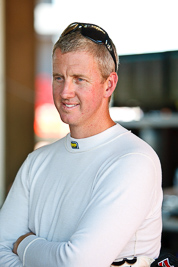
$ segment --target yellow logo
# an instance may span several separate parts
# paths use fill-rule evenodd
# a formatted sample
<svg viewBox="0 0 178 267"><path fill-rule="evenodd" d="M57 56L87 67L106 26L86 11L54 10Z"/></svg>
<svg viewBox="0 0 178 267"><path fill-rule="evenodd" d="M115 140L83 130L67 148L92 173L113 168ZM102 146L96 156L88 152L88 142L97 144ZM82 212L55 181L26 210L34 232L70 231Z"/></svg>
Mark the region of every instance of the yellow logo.
<svg viewBox="0 0 178 267"><path fill-rule="evenodd" d="M71 145L72 149L79 149L79 146L77 142L75 141L71 141Z"/></svg>

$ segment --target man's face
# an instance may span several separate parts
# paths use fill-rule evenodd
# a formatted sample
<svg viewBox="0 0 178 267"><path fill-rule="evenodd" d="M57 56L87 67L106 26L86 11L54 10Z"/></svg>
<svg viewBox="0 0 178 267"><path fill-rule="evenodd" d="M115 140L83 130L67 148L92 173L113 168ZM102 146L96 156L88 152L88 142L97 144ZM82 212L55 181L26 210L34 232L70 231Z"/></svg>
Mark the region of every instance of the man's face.
<svg viewBox="0 0 178 267"><path fill-rule="evenodd" d="M92 55L86 52L71 52L64 54L61 53L60 49L56 49L53 58L53 92L54 102L57 109L63 122L69 124L70 128L75 127L84 127L89 129L97 122L95 121L101 120L101 116L103 116L103 101L107 102L105 97L104 99L104 94L106 87L106 82L103 82L97 63Z"/></svg>

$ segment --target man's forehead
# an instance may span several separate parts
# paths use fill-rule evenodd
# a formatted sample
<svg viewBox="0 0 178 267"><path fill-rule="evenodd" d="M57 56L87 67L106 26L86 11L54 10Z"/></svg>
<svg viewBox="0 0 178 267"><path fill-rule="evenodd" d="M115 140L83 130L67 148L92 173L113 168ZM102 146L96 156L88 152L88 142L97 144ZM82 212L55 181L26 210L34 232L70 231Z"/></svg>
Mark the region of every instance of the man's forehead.
<svg viewBox="0 0 178 267"><path fill-rule="evenodd" d="M53 55L53 59L55 59L59 57L64 57L66 55L69 57L81 57L79 56L84 55L91 58L95 60L95 59L94 55L90 52L89 51L81 50L71 51L63 53L61 52L60 48L58 48L54 51Z"/></svg>
<svg viewBox="0 0 178 267"><path fill-rule="evenodd" d="M73 67L84 68L82 67L92 68L98 66L97 62L93 55L91 53L83 51L74 51L65 53L61 53L61 51L56 49L56 50L53 56L53 66L58 65L64 66L65 65Z"/></svg>

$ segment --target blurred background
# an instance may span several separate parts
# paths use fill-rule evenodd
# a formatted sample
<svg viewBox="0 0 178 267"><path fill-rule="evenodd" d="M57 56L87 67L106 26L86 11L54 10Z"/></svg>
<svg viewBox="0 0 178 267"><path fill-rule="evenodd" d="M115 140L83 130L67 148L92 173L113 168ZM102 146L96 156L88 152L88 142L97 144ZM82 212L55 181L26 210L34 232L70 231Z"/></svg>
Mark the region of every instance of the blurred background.
<svg viewBox="0 0 178 267"><path fill-rule="evenodd" d="M51 85L52 62L51 57L53 45L57 40L63 29L75 21L98 24L106 30L116 45L120 59L119 74L119 81L110 108L112 118L150 144L155 150L159 156L162 164L164 197L163 208L163 223L162 252L168 251L178 256L178 37L177 33L178 19L177 13L178 7L178 0L113 0L109 3L104 1L60 0L0 0L0 206L2 205L18 170L28 154L35 149L62 137L68 133L68 126L62 123L53 105Z"/></svg>

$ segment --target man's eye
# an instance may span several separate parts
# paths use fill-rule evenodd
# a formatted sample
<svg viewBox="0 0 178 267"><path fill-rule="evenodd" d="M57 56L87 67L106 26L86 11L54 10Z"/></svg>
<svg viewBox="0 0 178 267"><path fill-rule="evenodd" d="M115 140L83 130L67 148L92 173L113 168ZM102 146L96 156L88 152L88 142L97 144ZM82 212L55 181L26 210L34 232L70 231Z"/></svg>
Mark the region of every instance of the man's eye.
<svg viewBox="0 0 178 267"><path fill-rule="evenodd" d="M83 78L77 77L76 80L76 82L83 82L85 80Z"/></svg>
<svg viewBox="0 0 178 267"><path fill-rule="evenodd" d="M62 79L62 77L58 76L56 76L55 79L57 81L61 81Z"/></svg>
<svg viewBox="0 0 178 267"><path fill-rule="evenodd" d="M81 81L84 81L84 78L79 77L80 82Z"/></svg>

